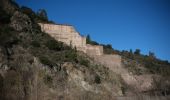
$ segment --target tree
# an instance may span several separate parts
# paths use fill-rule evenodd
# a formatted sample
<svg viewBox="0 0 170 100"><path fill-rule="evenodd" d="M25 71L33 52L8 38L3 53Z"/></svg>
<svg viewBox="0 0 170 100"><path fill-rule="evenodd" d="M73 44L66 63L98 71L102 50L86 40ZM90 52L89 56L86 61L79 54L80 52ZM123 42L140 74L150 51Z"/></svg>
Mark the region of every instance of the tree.
<svg viewBox="0 0 170 100"><path fill-rule="evenodd" d="M86 43L89 44L91 43L91 38L89 34L88 34L86 38Z"/></svg>
<svg viewBox="0 0 170 100"><path fill-rule="evenodd" d="M134 53L134 54L139 55L140 55L140 49L136 49Z"/></svg>
<svg viewBox="0 0 170 100"><path fill-rule="evenodd" d="M153 52L149 51L149 57L154 58L155 58L155 54Z"/></svg>
<svg viewBox="0 0 170 100"><path fill-rule="evenodd" d="M37 16L43 21L48 21L48 18L47 13L45 9L39 9L37 13Z"/></svg>
<svg viewBox="0 0 170 100"><path fill-rule="evenodd" d="M32 9L24 6L22 6L21 9L22 12L28 15L29 15L29 16L34 18L35 16L34 10L33 12Z"/></svg>
<svg viewBox="0 0 170 100"><path fill-rule="evenodd" d="M131 48L128 54L128 56L130 59L134 59L134 57L132 49Z"/></svg>
<svg viewBox="0 0 170 100"><path fill-rule="evenodd" d="M107 44L106 47L109 49L113 49L111 44Z"/></svg>
<svg viewBox="0 0 170 100"><path fill-rule="evenodd" d="M129 52L131 53L129 54L133 54L133 52L131 48Z"/></svg>
<svg viewBox="0 0 170 100"><path fill-rule="evenodd" d="M86 38L86 43L89 44L94 45L98 45L100 44L95 41L91 40L89 33Z"/></svg>

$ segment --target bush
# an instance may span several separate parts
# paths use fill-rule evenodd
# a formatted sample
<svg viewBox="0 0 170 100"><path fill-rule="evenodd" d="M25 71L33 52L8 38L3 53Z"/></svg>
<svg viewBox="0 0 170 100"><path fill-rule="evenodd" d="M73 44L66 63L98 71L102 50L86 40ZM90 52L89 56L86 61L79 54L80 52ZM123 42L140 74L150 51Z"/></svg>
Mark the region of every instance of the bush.
<svg viewBox="0 0 170 100"><path fill-rule="evenodd" d="M43 57L39 57L41 63L42 63L51 67L53 66L53 64L47 57L41 56Z"/></svg>
<svg viewBox="0 0 170 100"><path fill-rule="evenodd" d="M140 55L140 49L136 49L136 52L135 50L134 54L139 55Z"/></svg>
<svg viewBox="0 0 170 100"><path fill-rule="evenodd" d="M85 67L89 67L90 62L86 59L82 57L79 57L78 61L79 60L78 62L82 65L87 66Z"/></svg>
<svg viewBox="0 0 170 100"><path fill-rule="evenodd" d="M104 55L105 54L112 54L113 53L113 49L111 45L109 44L106 45L102 44L103 48Z"/></svg>
<svg viewBox="0 0 170 100"><path fill-rule="evenodd" d="M26 14L32 19L36 18L36 15L34 11L31 10L33 9L23 6L21 8L21 12L22 12Z"/></svg>
<svg viewBox="0 0 170 100"><path fill-rule="evenodd" d="M53 80L51 76L47 75L45 75L43 79L45 84L49 86L50 87L51 87Z"/></svg>
<svg viewBox="0 0 170 100"><path fill-rule="evenodd" d="M39 9L36 15L37 17L36 21L39 22L47 22L48 23L49 22L48 19L47 13L45 9Z"/></svg>
<svg viewBox="0 0 170 100"><path fill-rule="evenodd" d="M95 78L95 83L100 84L101 82L100 76L98 75L96 75Z"/></svg>
<svg viewBox="0 0 170 100"><path fill-rule="evenodd" d="M47 41L45 45L51 50L61 51L63 48L63 43L62 42L58 42L55 40L51 40Z"/></svg>
<svg viewBox="0 0 170 100"><path fill-rule="evenodd" d="M70 61L77 62L77 54L75 50L71 49L69 50L67 50L65 56L66 60Z"/></svg>

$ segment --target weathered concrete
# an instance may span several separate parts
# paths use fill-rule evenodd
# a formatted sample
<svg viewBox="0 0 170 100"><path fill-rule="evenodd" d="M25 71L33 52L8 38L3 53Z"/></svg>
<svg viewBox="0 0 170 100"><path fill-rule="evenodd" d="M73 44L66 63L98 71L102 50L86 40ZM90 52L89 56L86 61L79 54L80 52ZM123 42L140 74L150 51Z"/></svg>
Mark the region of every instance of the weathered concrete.
<svg viewBox="0 0 170 100"><path fill-rule="evenodd" d="M98 46L94 45L96 46L88 44L86 46L86 53L89 55L95 55L93 54L98 55L103 55L103 46Z"/></svg>
<svg viewBox="0 0 170 100"><path fill-rule="evenodd" d="M41 28L42 31L47 33L57 40L63 42L68 45L70 45L77 48L77 50L82 51L90 55L102 55L103 53L103 46L96 46L88 44L86 44L86 37L82 36L77 32L73 26L69 25L53 24L48 24L40 23L38 24L42 27Z"/></svg>

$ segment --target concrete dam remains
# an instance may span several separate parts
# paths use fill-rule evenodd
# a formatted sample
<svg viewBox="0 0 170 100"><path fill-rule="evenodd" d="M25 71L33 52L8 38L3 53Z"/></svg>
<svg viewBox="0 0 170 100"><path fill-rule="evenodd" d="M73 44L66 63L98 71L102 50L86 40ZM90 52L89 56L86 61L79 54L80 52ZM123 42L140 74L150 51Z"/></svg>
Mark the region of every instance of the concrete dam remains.
<svg viewBox="0 0 170 100"><path fill-rule="evenodd" d="M103 55L103 46L95 45L91 45L86 43L86 37L82 36L77 32L73 26L69 25L56 24L52 24L38 23L41 27L41 29L42 31L47 33L51 36L57 40L62 42L68 45L70 45L77 48L77 50L82 51L85 53L87 53L89 55Z"/></svg>

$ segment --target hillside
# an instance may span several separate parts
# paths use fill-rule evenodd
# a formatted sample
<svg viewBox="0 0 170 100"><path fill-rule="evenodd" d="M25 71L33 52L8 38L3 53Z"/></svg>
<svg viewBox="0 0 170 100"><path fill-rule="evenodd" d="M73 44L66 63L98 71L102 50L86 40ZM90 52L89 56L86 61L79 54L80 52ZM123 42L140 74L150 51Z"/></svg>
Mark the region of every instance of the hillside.
<svg viewBox="0 0 170 100"><path fill-rule="evenodd" d="M169 74L170 66L169 62L162 61L156 58L152 58L149 56L145 56L138 54L132 54L129 52L122 52L114 50L108 46L104 45L104 55L97 56L91 56L59 41L58 41L46 33L41 31L41 28L38 24L39 22L44 23L50 23L54 24L54 22L48 20L48 18L42 9L39 13L36 13L27 7L19 7L14 1L8 0L1 0L0 9L0 100L118 100L133 99L155 100L155 98L159 100L168 100L170 93L170 81ZM93 42L95 41L88 40L88 43L92 45L97 44Z"/></svg>

